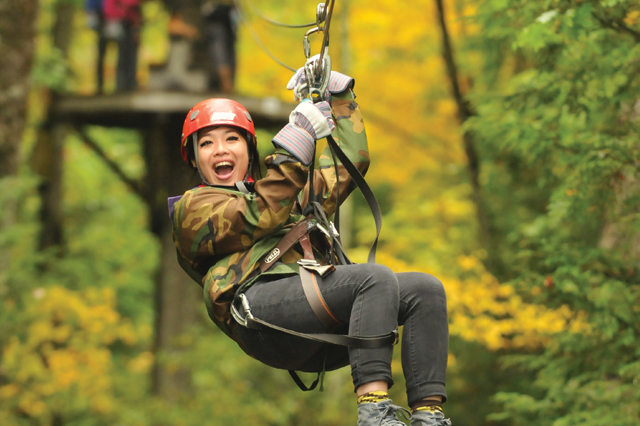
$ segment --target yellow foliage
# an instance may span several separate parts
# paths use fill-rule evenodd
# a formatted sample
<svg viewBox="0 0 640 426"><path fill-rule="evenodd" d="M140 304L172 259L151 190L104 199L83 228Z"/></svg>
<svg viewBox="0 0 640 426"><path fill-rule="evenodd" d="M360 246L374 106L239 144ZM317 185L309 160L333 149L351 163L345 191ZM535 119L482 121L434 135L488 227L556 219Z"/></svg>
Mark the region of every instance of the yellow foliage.
<svg viewBox="0 0 640 426"><path fill-rule="evenodd" d="M136 373L143 373L148 372L153 364L154 360L154 354L148 351L144 351L135 358L129 361L128 366L129 371Z"/></svg>
<svg viewBox="0 0 640 426"><path fill-rule="evenodd" d="M473 278L461 279L449 276L441 271L425 269L419 265L412 265L397 259L385 249L378 252L378 262L386 265L396 272L416 271L429 273L439 278L444 284L447 294L448 308L450 319L450 333L461 337L466 340L479 342L493 350L508 348L534 348L549 342L548 335L564 331L576 333L588 333L589 329L585 314L581 312L573 312L566 306L556 309L548 309L543 306L525 303L511 286L499 283L491 274L487 273L479 259L472 256L459 256L458 261L464 270L473 272ZM364 260L365 253L360 250L357 254L357 260Z"/></svg>
<svg viewBox="0 0 640 426"><path fill-rule="evenodd" d="M624 19L625 23L628 25L632 26L638 24L638 21L640 17L640 9L636 10L634 10L630 11Z"/></svg>
<svg viewBox="0 0 640 426"><path fill-rule="evenodd" d="M60 406L51 401L84 401L92 412L103 414L111 412L114 408L112 384L112 353L107 346L117 341L132 344L138 341L138 337L130 322L122 318L116 310L116 298L114 289L91 289L79 292L56 286L35 290L32 301L26 308L28 332L25 338L13 336L2 349L3 369L7 372L6 377L8 383L0 388L0 412L4 413L19 410L34 418L46 419L51 417L53 408L60 410Z"/></svg>

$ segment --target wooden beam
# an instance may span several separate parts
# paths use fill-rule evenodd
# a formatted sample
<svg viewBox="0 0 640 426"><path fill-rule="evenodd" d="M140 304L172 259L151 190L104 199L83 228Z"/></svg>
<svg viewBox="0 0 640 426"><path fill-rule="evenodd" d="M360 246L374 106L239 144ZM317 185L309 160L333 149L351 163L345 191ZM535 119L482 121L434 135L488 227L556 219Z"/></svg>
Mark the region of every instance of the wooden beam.
<svg viewBox="0 0 640 426"><path fill-rule="evenodd" d="M107 156L106 152L89 136L83 128L79 126L75 126L75 130L84 144L92 150L118 177L131 191L139 196L143 200L145 200L141 191L138 183L134 180L126 176L118 164Z"/></svg>
<svg viewBox="0 0 640 426"><path fill-rule="evenodd" d="M213 97L226 97L237 101L246 107L252 116L257 127L280 127L288 122L290 112L295 108L295 104L281 101L272 97L262 98L246 97L234 95L229 96L216 93L152 92L132 92L130 93L118 93L102 96L62 96L55 100L52 110L54 120L71 122L77 124L87 125L92 124L119 127L144 128L148 125L154 115L161 114L175 115L183 118L194 105L205 99Z"/></svg>

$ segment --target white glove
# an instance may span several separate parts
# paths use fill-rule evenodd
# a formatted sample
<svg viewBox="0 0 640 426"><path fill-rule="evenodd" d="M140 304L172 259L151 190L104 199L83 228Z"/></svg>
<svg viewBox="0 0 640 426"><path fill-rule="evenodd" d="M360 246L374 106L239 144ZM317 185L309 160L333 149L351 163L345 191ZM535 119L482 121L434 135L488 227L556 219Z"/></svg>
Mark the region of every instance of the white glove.
<svg viewBox="0 0 640 426"><path fill-rule="evenodd" d="M294 109L290 115L289 123L273 138L272 142L277 146L283 148L305 165L309 165L313 159L314 149L316 140L326 137L335 129L335 124L331 115L331 108L328 102L325 101L314 104L311 100L305 100Z"/></svg>

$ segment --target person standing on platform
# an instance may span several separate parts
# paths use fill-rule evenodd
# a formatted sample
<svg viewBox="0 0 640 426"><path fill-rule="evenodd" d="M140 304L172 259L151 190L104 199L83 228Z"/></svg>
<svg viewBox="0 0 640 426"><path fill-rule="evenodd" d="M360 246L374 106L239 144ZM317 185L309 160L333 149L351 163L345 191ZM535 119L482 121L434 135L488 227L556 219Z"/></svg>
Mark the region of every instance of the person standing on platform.
<svg viewBox="0 0 640 426"><path fill-rule="evenodd" d="M96 76L97 94L103 94L104 79L104 58L106 53L107 41L104 31L105 25L103 0L87 0L85 4L85 10L87 14L87 25L97 33L98 39L98 46L96 66Z"/></svg>
<svg viewBox="0 0 640 426"><path fill-rule="evenodd" d="M238 15L234 5L232 1L209 1L203 5L202 10L205 20L205 32L208 50L213 72L212 78L210 80L210 89L214 90L218 90L226 94L234 93L234 84L236 64L236 49L235 49Z"/></svg>
<svg viewBox="0 0 640 426"><path fill-rule="evenodd" d="M108 39L116 40L118 44L118 57L116 75L116 91L131 91L136 90L138 86L137 79L137 68L138 50L140 39L140 32L142 21L141 9L140 6L141 0L104 0L105 34Z"/></svg>

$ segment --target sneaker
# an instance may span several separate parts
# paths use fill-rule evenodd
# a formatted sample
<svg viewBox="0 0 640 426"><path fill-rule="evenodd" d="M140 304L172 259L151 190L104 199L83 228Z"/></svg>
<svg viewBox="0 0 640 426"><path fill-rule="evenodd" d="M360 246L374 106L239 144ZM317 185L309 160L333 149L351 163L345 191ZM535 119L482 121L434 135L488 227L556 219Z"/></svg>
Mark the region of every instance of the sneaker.
<svg viewBox="0 0 640 426"><path fill-rule="evenodd" d="M424 410L420 410L412 412L410 426L452 426L450 419L445 419L444 415L441 411L437 410L432 411Z"/></svg>
<svg viewBox="0 0 640 426"><path fill-rule="evenodd" d="M390 398L376 403L364 403L358 404L358 426L406 426L402 421L400 421L396 413L399 413L408 420L412 414L407 409L393 404Z"/></svg>

